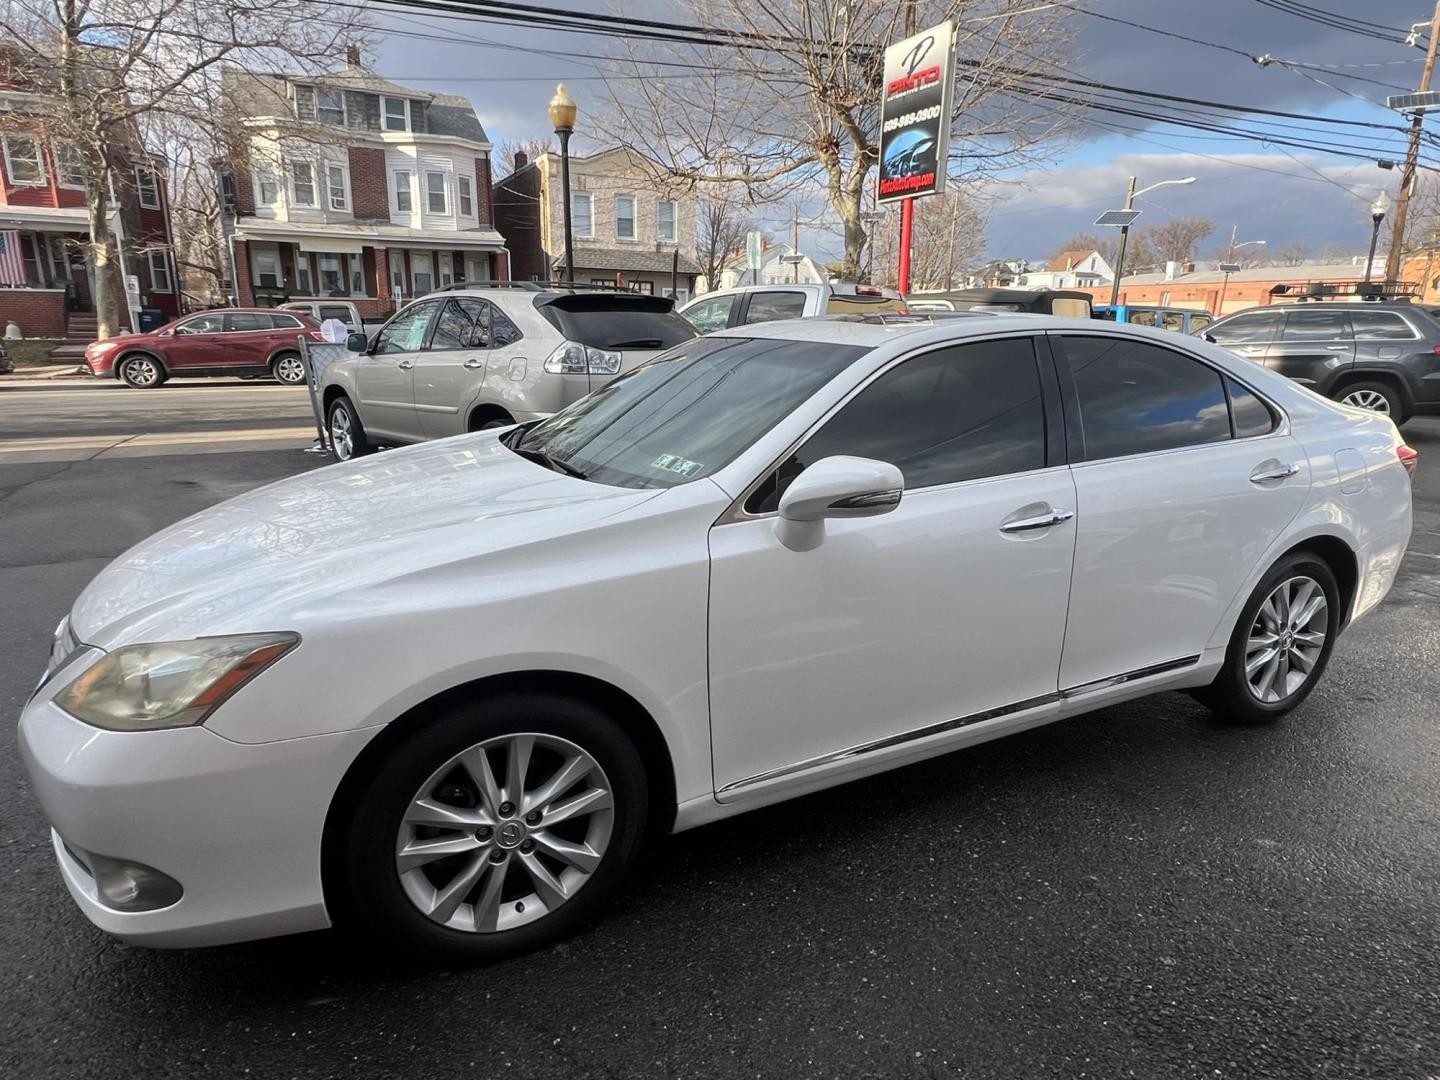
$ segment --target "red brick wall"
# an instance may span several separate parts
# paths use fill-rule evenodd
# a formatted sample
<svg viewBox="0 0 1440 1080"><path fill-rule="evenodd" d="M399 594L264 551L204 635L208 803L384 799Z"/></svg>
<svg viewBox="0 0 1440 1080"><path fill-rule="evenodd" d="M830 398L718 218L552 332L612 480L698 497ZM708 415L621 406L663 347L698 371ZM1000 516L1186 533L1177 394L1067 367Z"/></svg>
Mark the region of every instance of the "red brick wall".
<svg viewBox="0 0 1440 1080"><path fill-rule="evenodd" d="M66 323L63 290L36 290L0 288L0 333L8 322L14 321L25 338L64 338Z"/></svg>
<svg viewBox="0 0 1440 1080"><path fill-rule="evenodd" d="M495 221L494 210L494 196L488 157L476 158L476 183L478 224L483 227L491 225Z"/></svg>
<svg viewBox="0 0 1440 1080"><path fill-rule="evenodd" d="M494 266L495 280L502 281L506 281L511 280L509 260L509 256L507 252L501 252L492 255Z"/></svg>
<svg viewBox="0 0 1440 1080"><path fill-rule="evenodd" d="M236 239L233 243L236 280L235 285L238 302L241 307L255 307L254 293L248 261L248 242Z"/></svg>
<svg viewBox="0 0 1440 1080"><path fill-rule="evenodd" d="M367 255L373 258L373 266L378 300L388 307L392 302L392 295L389 268L389 252L385 249L365 248Z"/></svg>
<svg viewBox="0 0 1440 1080"><path fill-rule="evenodd" d="M349 151L350 175L355 219L360 220L385 220L389 218L389 203L384 150L371 147L351 147Z"/></svg>
<svg viewBox="0 0 1440 1080"><path fill-rule="evenodd" d="M539 169L526 168L501 181L495 190L495 224L505 240L510 253L506 272L500 275L503 279L526 280L537 274L541 280L549 279L546 256L541 246L539 187Z"/></svg>

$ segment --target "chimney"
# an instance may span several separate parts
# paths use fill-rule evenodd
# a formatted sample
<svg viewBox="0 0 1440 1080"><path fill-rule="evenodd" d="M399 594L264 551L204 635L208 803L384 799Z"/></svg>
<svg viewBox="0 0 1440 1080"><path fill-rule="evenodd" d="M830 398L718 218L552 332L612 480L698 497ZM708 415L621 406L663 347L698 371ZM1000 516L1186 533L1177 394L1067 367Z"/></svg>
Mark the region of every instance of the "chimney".
<svg viewBox="0 0 1440 1080"><path fill-rule="evenodd" d="M1165 264L1165 272L1164 277L1166 281L1173 281L1180 266L1177 261L1167 261Z"/></svg>
<svg viewBox="0 0 1440 1080"><path fill-rule="evenodd" d="M346 45L345 50L345 60L347 68L352 70L359 69L361 64L361 57L359 45L351 43Z"/></svg>
<svg viewBox="0 0 1440 1080"><path fill-rule="evenodd" d="M527 165L529 160L526 152L522 150L516 150L513 156L514 171L517 171Z"/></svg>

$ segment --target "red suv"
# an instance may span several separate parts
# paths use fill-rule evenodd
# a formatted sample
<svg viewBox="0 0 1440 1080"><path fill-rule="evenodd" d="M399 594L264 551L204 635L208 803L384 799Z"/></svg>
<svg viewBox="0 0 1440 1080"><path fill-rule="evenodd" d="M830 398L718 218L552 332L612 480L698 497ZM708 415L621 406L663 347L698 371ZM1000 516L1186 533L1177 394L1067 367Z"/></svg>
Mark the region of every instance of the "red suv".
<svg viewBox="0 0 1440 1080"><path fill-rule="evenodd" d="M300 312L237 308L212 310L182 318L149 333L122 336L93 343L86 348L86 366L94 377L117 377L136 389L158 387L170 377L221 376L255 377L269 374L286 385L303 385L305 374L296 339L303 332L316 341L323 340L317 324Z"/></svg>

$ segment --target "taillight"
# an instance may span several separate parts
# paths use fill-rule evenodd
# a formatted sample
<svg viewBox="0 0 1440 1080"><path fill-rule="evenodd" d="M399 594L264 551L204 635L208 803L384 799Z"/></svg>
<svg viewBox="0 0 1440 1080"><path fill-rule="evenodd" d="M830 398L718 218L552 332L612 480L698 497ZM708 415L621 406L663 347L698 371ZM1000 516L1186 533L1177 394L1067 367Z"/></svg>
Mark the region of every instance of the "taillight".
<svg viewBox="0 0 1440 1080"><path fill-rule="evenodd" d="M854 295L873 296L883 296L882 289L873 286L857 285L854 290Z"/></svg>
<svg viewBox="0 0 1440 1080"><path fill-rule="evenodd" d="M1400 444L1396 450L1399 461L1409 474L1413 476L1418 466L1419 452L1405 444Z"/></svg>
<svg viewBox="0 0 1440 1080"><path fill-rule="evenodd" d="M1432 350L1435 355L1440 356L1440 344L1436 344Z"/></svg>
<svg viewBox="0 0 1440 1080"><path fill-rule="evenodd" d="M582 374L613 375L619 372L621 364L620 353L603 351L565 340L545 360L543 367L548 374Z"/></svg>

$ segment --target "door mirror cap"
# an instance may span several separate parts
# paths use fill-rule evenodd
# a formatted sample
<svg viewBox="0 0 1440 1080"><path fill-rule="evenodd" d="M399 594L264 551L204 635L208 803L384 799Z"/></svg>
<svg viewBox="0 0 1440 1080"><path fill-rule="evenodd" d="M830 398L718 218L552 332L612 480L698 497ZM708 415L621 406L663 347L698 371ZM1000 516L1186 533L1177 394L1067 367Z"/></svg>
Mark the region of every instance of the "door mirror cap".
<svg viewBox="0 0 1440 1080"><path fill-rule="evenodd" d="M1207 331L1202 331L1200 335L1201 339L1209 343L1217 343L1216 339L1212 334Z"/></svg>
<svg viewBox="0 0 1440 1080"><path fill-rule="evenodd" d="M366 351L367 345L367 340L366 335L362 332L350 332L346 341L348 351L355 353L361 353Z"/></svg>
<svg viewBox="0 0 1440 1080"><path fill-rule="evenodd" d="M903 474L895 465L871 459L849 456L832 456L814 463L791 482L778 506L777 536L785 546L797 551L811 550L823 540L825 518L870 517L888 513L900 504L904 486Z"/></svg>

